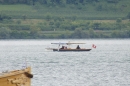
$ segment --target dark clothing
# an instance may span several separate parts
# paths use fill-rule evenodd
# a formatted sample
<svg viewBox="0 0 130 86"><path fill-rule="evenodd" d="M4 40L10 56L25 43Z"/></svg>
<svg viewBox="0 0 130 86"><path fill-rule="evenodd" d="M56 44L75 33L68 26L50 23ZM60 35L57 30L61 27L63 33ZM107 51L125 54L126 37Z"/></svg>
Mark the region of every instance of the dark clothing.
<svg viewBox="0 0 130 86"><path fill-rule="evenodd" d="M76 49L80 49L79 44Z"/></svg>
<svg viewBox="0 0 130 86"><path fill-rule="evenodd" d="M63 45L62 48L59 49L64 49L64 47Z"/></svg>

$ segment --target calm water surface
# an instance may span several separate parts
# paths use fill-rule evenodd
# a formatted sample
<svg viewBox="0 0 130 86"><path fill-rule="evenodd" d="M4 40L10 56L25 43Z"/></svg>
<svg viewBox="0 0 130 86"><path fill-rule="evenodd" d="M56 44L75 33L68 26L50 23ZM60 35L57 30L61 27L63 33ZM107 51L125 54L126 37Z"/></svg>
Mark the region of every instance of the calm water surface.
<svg viewBox="0 0 130 86"><path fill-rule="evenodd" d="M121 39L115 40L117 39L109 40L72 40L68 39L70 40L0 40L0 72L7 70L21 69L25 64L27 61L27 65L32 67L32 73L34 74L34 78L32 80L32 85L30 86L130 86L130 39ZM52 47L58 47L55 45L51 45L51 42L69 42L67 41L78 42L85 42L86 44L80 47L82 47L91 48L92 44L94 44L98 47L95 49L93 49L89 52L54 52L46 50L45 48ZM76 46L71 46L74 47Z"/></svg>

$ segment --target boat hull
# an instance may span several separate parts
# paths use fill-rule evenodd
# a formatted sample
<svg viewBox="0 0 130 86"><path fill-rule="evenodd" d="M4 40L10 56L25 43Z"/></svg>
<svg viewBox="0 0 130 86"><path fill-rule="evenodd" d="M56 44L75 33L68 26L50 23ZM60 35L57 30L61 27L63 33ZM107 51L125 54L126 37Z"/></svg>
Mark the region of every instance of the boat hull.
<svg viewBox="0 0 130 86"><path fill-rule="evenodd" d="M29 67L21 70L17 70L8 72L4 73L6 72L0 73L1 74L0 77L0 86L31 86L31 79L33 76L31 73L31 68Z"/></svg>
<svg viewBox="0 0 130 86"><path fill-rule="evenodd" d="M76 52L85 51L90 51L92 49L53 49L53 51L64 51L62 52L67 51L72 51Z"/></svg>

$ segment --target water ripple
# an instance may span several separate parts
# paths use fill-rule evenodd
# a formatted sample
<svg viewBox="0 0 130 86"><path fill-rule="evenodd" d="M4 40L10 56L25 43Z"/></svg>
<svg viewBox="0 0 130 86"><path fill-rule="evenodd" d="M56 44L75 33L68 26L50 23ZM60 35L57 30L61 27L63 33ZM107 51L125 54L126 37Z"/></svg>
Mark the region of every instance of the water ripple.
<svg viewBox="0 0 130 86"><path fill-rule="evenodd" d="M59 41L57 40L32 40L34 41L29 40L25 40L17 41L13 40L7 41L1 40L0 43L0 49L1 47L0 54L0 71L9 70L20 69L27 61L27 65L32 67L32 73L34 74L34 78L32 80L32 86L130 86L130 53L129 55L130 49L130 41L129 39L127 40L79 40L82 41L87 41L88 44L85 46L92 45L89 43L94 43L97 45L97 49L92 49L92 51L88 52L59 52L45 51L46 46L51 46L50 43L52 41ZM64 41L66 40L62 40L60 41Z"/></svg>

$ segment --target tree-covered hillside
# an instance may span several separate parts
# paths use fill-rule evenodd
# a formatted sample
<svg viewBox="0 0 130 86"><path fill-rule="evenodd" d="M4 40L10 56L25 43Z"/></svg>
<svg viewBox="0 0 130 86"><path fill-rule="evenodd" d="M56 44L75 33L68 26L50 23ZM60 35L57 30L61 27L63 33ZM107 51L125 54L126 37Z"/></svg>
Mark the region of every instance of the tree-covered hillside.
<svg viewBox="0 0 130 86"><path fill-rule="evenodd" d="M123 0L0 0L0 3L5 4L31 4L35 5L35 3L39 2L41 4L52 5L56 5L56 4L60 5L73 4L78 5L79 4L83 4L83 5L95 2L99 3L97 2L103 2L112 3L116 4L120 2L121 1L125 1Z"/></svg>
<svg viewBox="0 0 130 86"><path fill-rule="evenodd" d="M129 12L130 6L130 0L0 0L0 39L16 39L44 38L130 38L130 20L129 22L130 16L130 10Z"/></svg>
<svg viewBox="0 0 130 86"><path fill-rule="evenodd" d="M130 11L129 12L130 6L130 1L128 0L0 0L0 14L6 14L12 17L13 18L20 18L24 16L28 17L29 18L35 19L40 18L45 18L45 16L49 14L50 15L54 17L58 17L60 16L64 17L69 18L73 16L76 16L77 18L88 19L113 19L122 18L126 18L127 15Z"/></svg>
<svg viewBox="0 0 130 86"><path fill-rule="evenodd" d="M114 10L119 11L128 10L126 11L130 10L127 8L130 8L129 3L130 5L129 0L0 0L0 4L20 4L35 5L40 5L44 6L42 5L46 6L45 5L49 7L54 7L58 6L61 7L65 7L69 5L72 5L69 7L73 8L77 8L76 7L79 9L87 9L85 8L90 9L90 5L95 8L95 10L101 11L105 10L103 11Z"/></svg>

